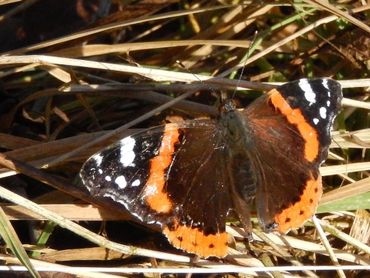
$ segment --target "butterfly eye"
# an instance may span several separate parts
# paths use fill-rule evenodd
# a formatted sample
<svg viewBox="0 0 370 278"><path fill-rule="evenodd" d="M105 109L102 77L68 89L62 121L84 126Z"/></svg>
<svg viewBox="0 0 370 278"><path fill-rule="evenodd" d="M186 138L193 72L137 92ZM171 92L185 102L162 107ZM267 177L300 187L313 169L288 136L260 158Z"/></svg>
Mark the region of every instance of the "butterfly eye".
<svg viewBox="0 0 370 278"><path fill-rule="evenodd" d="M228 101L224 104L224 108L226 112L231 112L235 110L236 108L234 101L230 100Z"/></svg>

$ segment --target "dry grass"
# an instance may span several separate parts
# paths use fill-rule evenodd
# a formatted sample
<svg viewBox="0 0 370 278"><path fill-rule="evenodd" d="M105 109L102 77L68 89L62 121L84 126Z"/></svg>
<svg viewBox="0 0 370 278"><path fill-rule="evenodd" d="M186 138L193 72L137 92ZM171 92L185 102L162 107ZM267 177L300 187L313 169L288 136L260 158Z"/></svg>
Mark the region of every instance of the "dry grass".
<svg viewBox="0 0 370 278"><path fill-rule="evenodd" d="M42 17L39 11L52 10L53 6L47 0L38 3L3 1L0 19L0 33L15 39L2 48L1 65L0 120L0 166L0 196L14 205L2 205L1 234L12 256L3 251L0 259L9 264L19 264L19 259L37 277L37 271L63 272L88 277L116 277L119 272L131 275L142 271L156 277L156 273L235 273L281 277L295 275L300 277L328 275L323 271L336 270L339 276L354 277L369 268L370 208L369 115L370 61L369 6L360 1L343 1L335 6L323 1L304 1L299 3L246 1L241 5L222 5L218 2L136 2L128 7L114 0L109 13L91 3L98 11L72 7L79 16L78 24L68 15L61 24ZM138 233L144 237L139 239L114 238L119 243L99 234L99 226L84 221L123 220L128 216L123 212L112 212L100 200L95 200L79 189L75 178L84 160L95 151L136 130L163 123L168 116L180 115L187 118L216 116L217 110L215 92L236 93L235 98L247 103L255 96L255 91L267 90L283 82L305 77L329 76L340 81L344 89L343 109L336 122L329 158L321 170L324 177L325 192L315 220L302 228L287 235L265 234L255 225L255 241L246 244L243 232L232 222L227 229L233 240L230 244L228 257L223 260L195 260L172 249L155 233L138 231L134 226L110 226L122 230L122 234ZM26 20L29 13L37 19L33 30L38 36L34 38ZM69 30L51 32L47 27L60 24ZM17 271L23 268L8 268L4 263L0 270ZM24 227L8 220L27 220ZM33 232L25 241L25 226ZM74 236L50 223L54 223L79 236ZM14 35L6 24L18 28ZM11 222L21 239L11 232ZM94 271L111 272L104 276ZM24 246L30 259L21 251ZM21 24L13 19L22 19Z"/></svg>

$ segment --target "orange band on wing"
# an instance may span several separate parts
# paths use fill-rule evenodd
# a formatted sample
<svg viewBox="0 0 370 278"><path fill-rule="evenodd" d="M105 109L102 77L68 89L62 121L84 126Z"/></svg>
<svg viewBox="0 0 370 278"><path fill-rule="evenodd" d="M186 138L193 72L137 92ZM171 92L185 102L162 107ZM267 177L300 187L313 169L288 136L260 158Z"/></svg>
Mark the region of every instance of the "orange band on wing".
<svg viewBox="0 0 370 278"><path fill-rule="evenodd" d="M179 130L174 127L174 124L166 125L165 128L164 133L158 155L150 160L150 173L144 189L143 194L145 200L151 209L159 213L168 213L172 208L172 203L168 196L164 191L164 187L166 182L166 172L167 168L171 165L172 159L175 149L175 144L179 142Z"/></svg>
<svg viewBox="0 0 370 278"><path fill-rule="evenodd" d="M305 143L305 147L304 154L306 159L310 162L315 160L319 153L319 143L316 130L307 122L299 109L292 109L286 101L279 92L277 89L273 89L270 96L271 102L275 108L279 109L280 112L285 116L289 123L294 124L304 139Z"/></svg>
<svg viewBox="0 0 370 278"><path fill-rule="evenodd" d="M165 234L172 245L189 253L192 253L205 258L212 256L223 257L227 256L227 248L228 236L226 232L224 232L213 234L205 235L200 229L188 227L180 224L176 224L172 230L167 227L164 228L163 233Z"/></svg>
<svg viewBox="0 0 370 278"><path fill-rule="evenodd" d="M283 233L288 231L293 228L298 228L302 226L306 220L310 219L314 214L315 212L322 194L322 188L321 175L316 180L311 177L306 183L302 194L299 201L293 204L289 207L283 210L280 214L276 215L274 220L278 225L278 230Z"/></svg>

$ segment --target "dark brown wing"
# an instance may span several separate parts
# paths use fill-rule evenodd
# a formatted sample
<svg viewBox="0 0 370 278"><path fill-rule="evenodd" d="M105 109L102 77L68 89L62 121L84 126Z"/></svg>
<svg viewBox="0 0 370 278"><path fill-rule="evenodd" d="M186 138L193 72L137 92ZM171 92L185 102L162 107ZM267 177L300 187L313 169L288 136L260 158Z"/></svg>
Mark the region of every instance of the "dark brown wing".
<svg viewBox="0 0 370 278"><path fill-rule="evenodd" d="M264 227L268 229L272 228L277 224L280 231L285 232L292 228L299 227L315 213L320 198L322 194L322 185L319 170L320 164L326 159L330 142L330 131L334 119L338 112L342 96L340 85L335 81L328 79L307 80L302 79L298 81L288 83L272 91L266 96L259 99L244 111L251 131L249 135L253 143L248 152L256 182L256 205L259 218Z"/></svg>
<svg viewBox="0 0 370 278"><path fill-rule="evenodd" d="M225 229L226 215L230 205L227 183L224 167L224 154L225 146L221 134L221 130L214 126L214 128L206 130L201 128L181 129L183 134L182 144L177 148L176 155L169 173L167 191L172 200L177 204L176 211L171 223L164 230L166 235L174 246L195 254L201 255L202 257L217 256L221 257L226 255L227 245L227 236Z"/></svg>
<svg viewBox="0 0 370 278"><path fill-rule="evenodd" d="M223 156L225 146L220 132L214 121L192 121L179 124L168 124L162 127L151 129L123 139L116 144L91 157L83 166L80 174L86 188L95 196L114 200L127 210L139 221L149 224L159 225L171 244L178 248L204 257L213 256L225 256L227 249L227 235L225 231L226 215L230 205L226 179L224 175Z"/></svg>

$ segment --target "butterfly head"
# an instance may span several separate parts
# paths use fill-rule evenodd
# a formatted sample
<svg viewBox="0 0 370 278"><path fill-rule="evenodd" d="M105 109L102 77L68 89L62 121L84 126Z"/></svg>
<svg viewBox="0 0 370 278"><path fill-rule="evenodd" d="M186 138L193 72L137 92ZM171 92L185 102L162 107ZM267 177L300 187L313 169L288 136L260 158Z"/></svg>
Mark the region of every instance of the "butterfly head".
<svg viewBox="0 0 370 278"><path fill-rule="evenodd" d="M236 110L236 104L234 100L232 99L228 99L227 101L226 99L220 107L220 114L222 115L227 113L232 112Z"/></svg>

